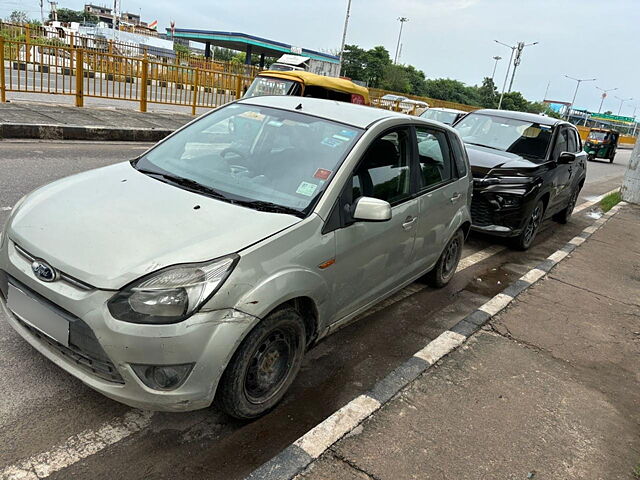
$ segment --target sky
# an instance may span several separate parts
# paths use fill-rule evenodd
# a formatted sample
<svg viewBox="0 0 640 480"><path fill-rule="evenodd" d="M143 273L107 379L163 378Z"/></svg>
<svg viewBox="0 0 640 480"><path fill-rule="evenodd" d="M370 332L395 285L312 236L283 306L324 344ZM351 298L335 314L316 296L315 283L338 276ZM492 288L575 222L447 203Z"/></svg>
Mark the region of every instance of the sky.
<svg viewBox="0 0 640 480"><path fill-rule="evenodd" d="M495 78L496 83L501 89L511 51L493 40L513 45L519 41L540 43L525 48L513 87L531 101L542 100L548 87L547 99L571 102L577 83L563 76L598 80L581 84L575 103L575 107L598 111L602 93L596 86L604 89L619 88L605 99L603 109L618 114L620 102L615 96L636 99L623 104L621 114L631 116L637 104L640 117L640 0L353 0L346 42L368 49L382 44L394 57L399 28L398 17L407 17L402 36L401 62L414 65L430 78L453 78L470 85L479 84L485 76L491 76L496 55L501 56ZM162 31L174 19L177 28L194 28L242 32L317 50L339 50L348 0L181 0L121 0L121 10L136 13L141 12L144 21L158 20ZM0 17L5 17L14 9L26 10L31 17L40 18L39 0L0 0ZM82 9L84 2L80 0L58 0L58 7ZM112 6L112 1L96 0L95 4Z"/></svg>

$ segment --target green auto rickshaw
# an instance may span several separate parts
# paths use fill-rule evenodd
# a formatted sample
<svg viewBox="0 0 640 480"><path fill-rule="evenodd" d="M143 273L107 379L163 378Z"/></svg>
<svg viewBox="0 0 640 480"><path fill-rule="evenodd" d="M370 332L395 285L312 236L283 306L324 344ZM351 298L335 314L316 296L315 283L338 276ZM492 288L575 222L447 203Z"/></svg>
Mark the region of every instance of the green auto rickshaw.
<svg viewBox="0 0 640 480"><path fill-rule="evenodd" d="M592 128L584 144L584 150L588 155L588 160L593 160L597 158L608 159L612 163L613 163L618 143L619 133L613 130L598 128Z"/></svg>

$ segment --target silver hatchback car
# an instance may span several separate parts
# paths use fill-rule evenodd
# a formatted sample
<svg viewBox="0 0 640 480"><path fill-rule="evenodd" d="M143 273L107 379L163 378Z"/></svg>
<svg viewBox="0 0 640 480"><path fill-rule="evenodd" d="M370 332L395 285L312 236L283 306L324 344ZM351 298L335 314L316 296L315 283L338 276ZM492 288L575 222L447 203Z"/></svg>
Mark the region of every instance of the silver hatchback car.
<svg viewBox="0 0 640 480"><path fill-rule="evenodd" d="M470 223L471 172L459 134L444 125L388 111L325 100L281 96L244 99L215 110L184 127L136 159L75 175L41 187L18 202L0 239L0 302L12 327L42 354L95 390L131 406L156 410L182 411L208 407L214 400L225 411L238 418L256 418L277 404L295 378L307 348L376 303L424 275L436 288L445 285L455 272Z"/></svg>

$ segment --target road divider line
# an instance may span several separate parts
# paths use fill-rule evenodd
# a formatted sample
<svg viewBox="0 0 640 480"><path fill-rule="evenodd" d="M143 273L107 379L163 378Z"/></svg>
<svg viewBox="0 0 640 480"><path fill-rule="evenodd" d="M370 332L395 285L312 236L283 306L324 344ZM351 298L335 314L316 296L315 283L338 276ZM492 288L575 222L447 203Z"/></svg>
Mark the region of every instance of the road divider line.
<svg viewBox="0 0 640 480"><path fill-rule="evenodd" d="M305 434L280 453L251 473L246 480L291 480L307 469L339 440L349 434L429 368L462 345L483 326L497 314L512 303L516 297L546 276L554 267L601 227L627 203L621 202L604 215L604 221L585 228L581 234L575 237L564 246L483 305L468 315L449 330L445 331L380 381L367 393L356 398ZM371 411L363 417L360 413Z"/></svg>
<svg viewBox="0 0 640 480"><path fill-rule="evenodd" d="M0 207L0 211L8 211L12 210L12 207Z"/></svg>
<svg viewBox="0 0 640 480"><path fill-rule="evenodd" d="M0 473L0 480L35 480L44 478L104 449L128 437L149 425L153 412L134 410L127 413L122 417L104 424L96 430L87 430L69 438L62 444L50 451L36 455L18 464L5 467Z"/></svg>

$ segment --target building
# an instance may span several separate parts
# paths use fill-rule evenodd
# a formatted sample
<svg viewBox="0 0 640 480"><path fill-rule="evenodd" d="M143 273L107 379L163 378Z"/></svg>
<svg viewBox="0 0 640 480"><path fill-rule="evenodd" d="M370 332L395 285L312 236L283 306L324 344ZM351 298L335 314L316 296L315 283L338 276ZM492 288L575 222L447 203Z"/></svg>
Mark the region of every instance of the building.
<svg viewBox="0 0 640 480"><path fill-rule="evenodd" d="M84 4L84 11L87 13L98 17L99 21L104 23L112 27L113 25L113 10L105 6L100 6L92 4ZM118 19L120 24L130 27L139 27L148 28L148 23L141 21L140 15L128 12L122 12Z"/></svg>

